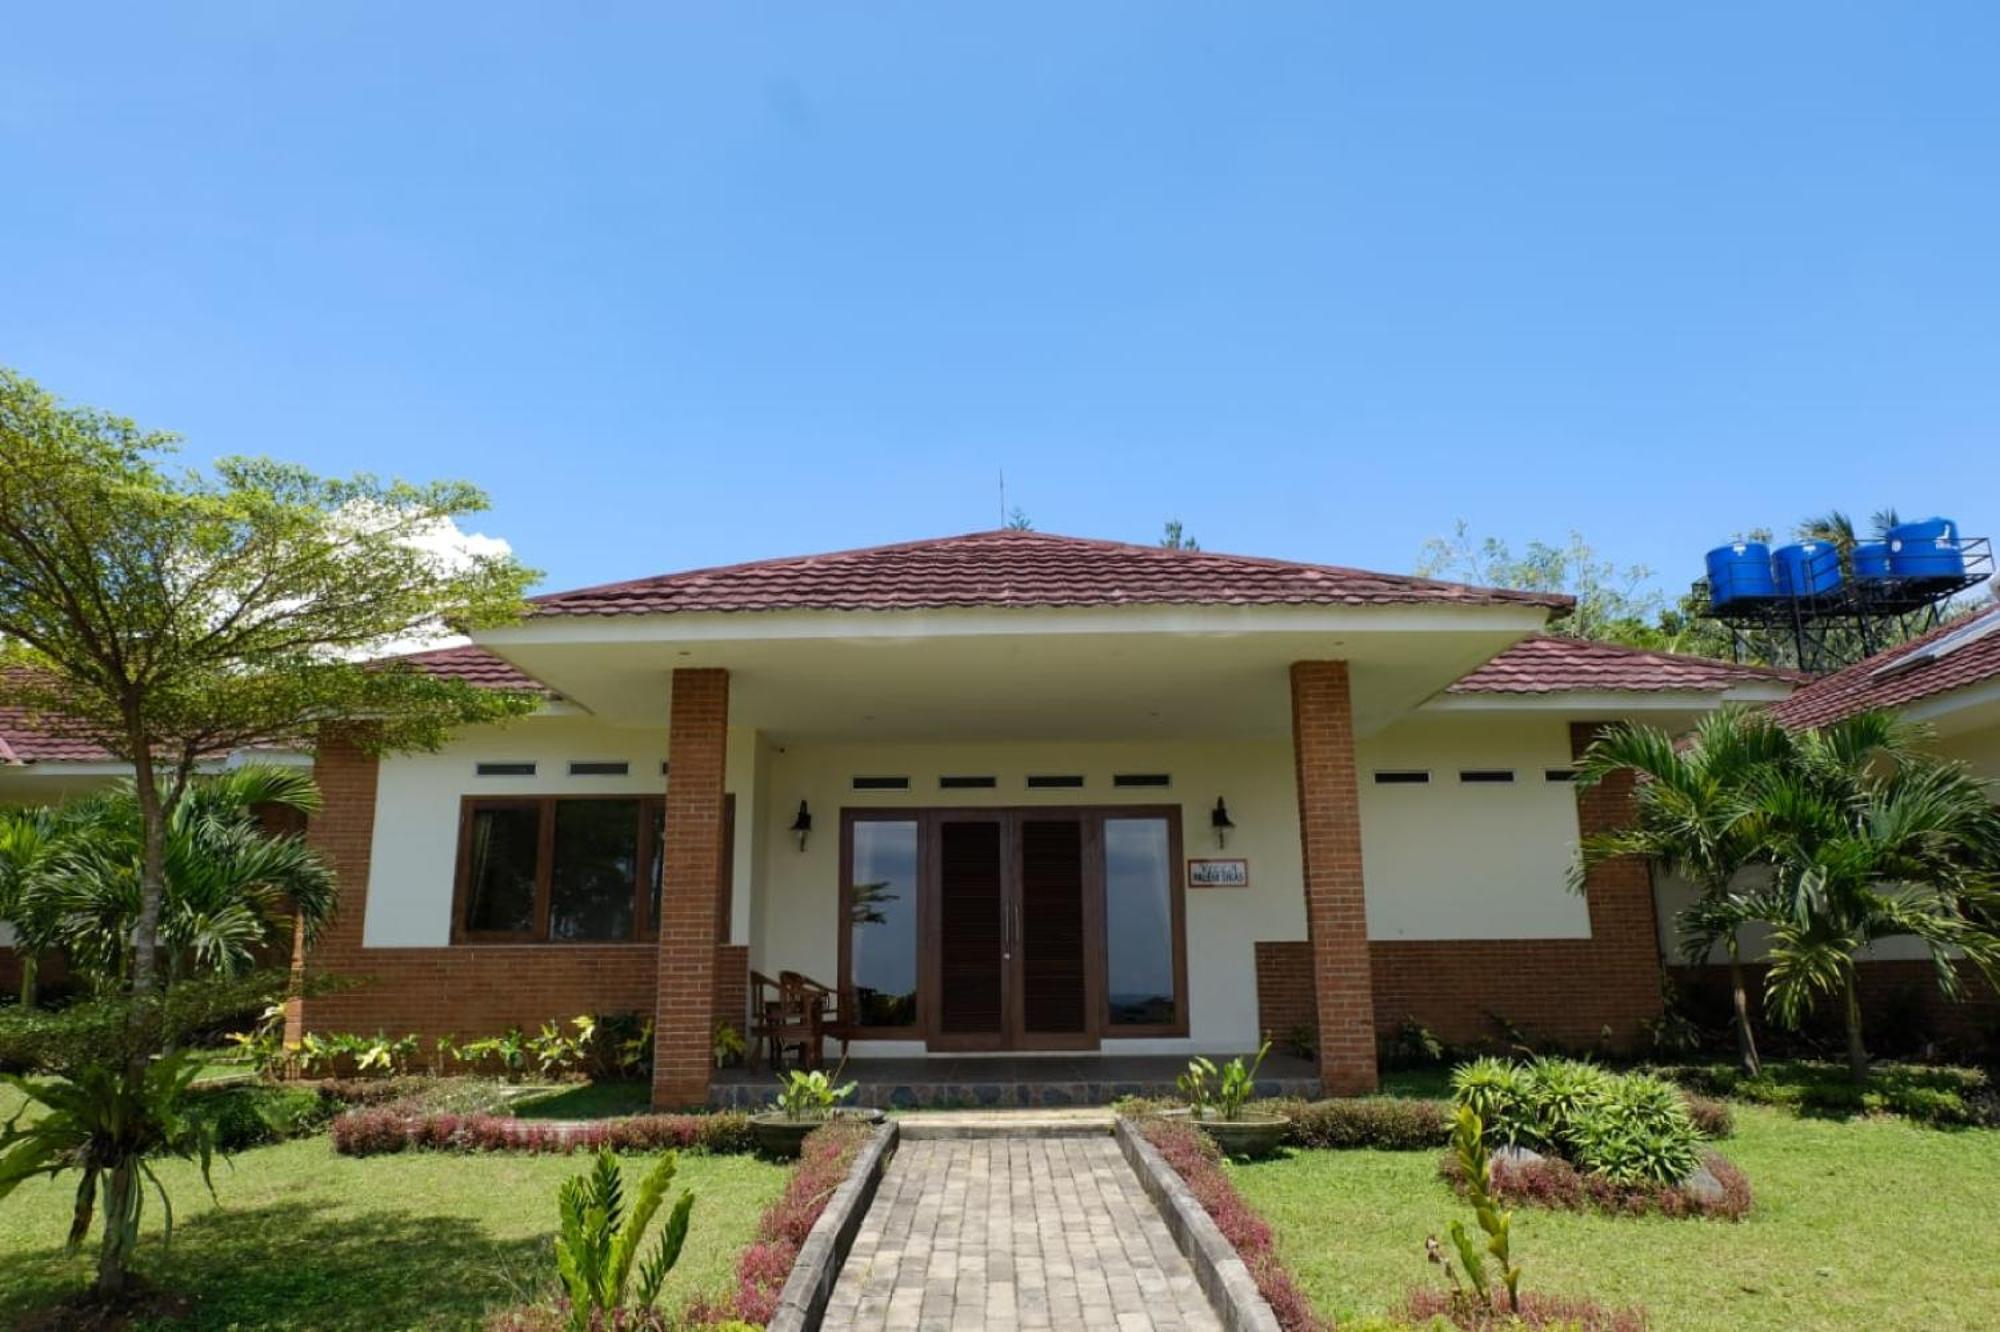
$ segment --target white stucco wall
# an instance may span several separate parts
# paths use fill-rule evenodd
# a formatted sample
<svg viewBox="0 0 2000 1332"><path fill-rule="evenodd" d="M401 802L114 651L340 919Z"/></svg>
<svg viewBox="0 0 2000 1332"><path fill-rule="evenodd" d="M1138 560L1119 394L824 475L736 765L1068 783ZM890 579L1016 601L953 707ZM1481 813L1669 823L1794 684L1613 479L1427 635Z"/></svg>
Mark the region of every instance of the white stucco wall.
<svg viewBox="0 0 2000 1332"><path fill-rule="evenodd" d="M1357 744L1368 925L1371 940L1589 937L1588 903L1567 885L1580 834L1573 786L1545 780L1546 769L1566 769L1571 762L1568 726L1562 719L1456 714L1409 719ZM1513 784L1461 783L1459 773L1468 769L1513 769ZM1428 784L1377 785L1373 773L1384 770L1429 771Z"/></svg>
<svg viewBox="0 0 2000 1332"><path fill-rule="evenodd" d="M449 944L460 805L466 795L593 795L656 794L664 790L665 736L655 731L618 730L579 718L536 718L503 728L473 728L438 753L386 756L380 764L364 937L365 947L431 947ZM566 768L571 760L626 760L631 770L624 777L570 777ZM535 761L539 769L534 777L480 777L474 767L480 761Z"/></svg>

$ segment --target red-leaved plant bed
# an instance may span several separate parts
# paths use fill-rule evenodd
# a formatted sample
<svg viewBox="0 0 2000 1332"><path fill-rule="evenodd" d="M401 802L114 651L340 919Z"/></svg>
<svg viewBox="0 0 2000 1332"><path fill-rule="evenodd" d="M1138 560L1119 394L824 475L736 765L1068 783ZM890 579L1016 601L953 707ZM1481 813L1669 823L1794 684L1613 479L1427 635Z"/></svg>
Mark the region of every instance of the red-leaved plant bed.
<svg viewBox="0 0 2000 1332"><path fill-rule="evenodd" d="M486 1114L409 1114L389 1108L361 1108L339 1115L330 1126L334 1149L341 1154L364 1156L418 1150L474 1152L483 1151L568 1154L580 1150L593 1152L607 1145L618 1151L703 1150L715 1153L746 1153L754 1147L748 1116L731 1112L697 1115L644 1115L582 1123L526 1120Z"/></svg>
<svg viewBox="0 0 2000 1332"><path fill-rule="evenodd" d="M1225 1239L1236 1249L1285 1332L1332 1332L1333 1323L1316 1313L1276 1253L1272 1230L1236 1190L1220 1166L1220 1154L1210 1139L1185 1122L1153 1119L1139 1122L1139 1129L1167 1163L1179 1173Z"/></svg>
<svg viewBox="0 0 2000 1332"><path fill-rule="evenodd" d="M1660 1214L1671 1217L1713 1217L1736 1221L1752 1208L1752 1192L1745 1173L1718 1154L1706 1153L1704 1163L1722 1186L1721 1198L1705 1198L1683 1186L1647 1185L1621 1186L1597 1175L1582 1172L1556 1156L1519 1164L1498 1158L1491 1164L1490 1187L1495 1196L1508 1204L1576 1211L1591 1209L1622 1215ZM1448 1155L1440 1161L1440 1174L1462 1194L1465 1177L1456 1158Z"/></svg>
<svg viewBox="0 0 2000 1332"><path fill-rule="evenodd" d="M756 1239L738 1256L736 1288L726 1297L695 1302L686 1312L685 1321L695 1327L738 1321L763 1326L776 1315L779 1297L804 1242L874 1131L870 1126L857 1121L836 1119L805 1137L799 1160L780 1197L768 1206L759 1221Z"/></svg>
<svg viewBox="0 0 2000 1332"><path fill-rule="evenodd" d="M1474 1299L1445 1290L1418 1288L1410 1293L1404 1312L1410 1322L1428 1327L1432 1319L1442 1317L1449 1325L1470 1332L1516 1332L1523 1329L1549 1329L1553 1332L1645 1332L1648 1324L1642 1311L1628 1309L1608 1310L1589 1300L1523 1293L1518 1314L1484 1308Z"/></svg>

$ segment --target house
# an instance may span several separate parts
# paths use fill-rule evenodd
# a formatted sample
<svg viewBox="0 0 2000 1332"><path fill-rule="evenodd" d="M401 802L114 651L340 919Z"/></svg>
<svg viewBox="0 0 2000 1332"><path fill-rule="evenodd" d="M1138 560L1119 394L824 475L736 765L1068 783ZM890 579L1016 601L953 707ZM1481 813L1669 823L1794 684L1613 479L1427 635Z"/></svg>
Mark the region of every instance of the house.
<svg viewBox="0 0 2000 1332"><path fill-rule="evenodd" d="M1623 788L1572 789L1571 763L1604 723L1635 719L1681 729L1727 701L1796 707L1841 676L1798 691L1792 674L1549 636L1568 599L1286 561L1001 531L679 573L538 597L525 621L406 661L410 667L544 693L537 714L508 726L468 729L437 753L371 758L352 731L330 729L313 760L326 805L308 832L338 866L343 910L308 965L367 981L305 1000L294 1028L471 1034L593 1011L655 1016L657 1102L694 1103L710 1095L712 1024L744 1020L749 973L795 969L839 986L857 1024L855 1054L953 1060L999 1052L1178 1054L1240 1050L1299 1032L1331 1091L1372 1088L1378 1038L1411 1016L1451 1039L1491 1036L1496 1018L1562 1041L1634 1043L1661 1007L1661 911L1644 865L1602 866L1581 896L1568 883L1579 833L1615 825L1626 805ZM115 764L0 713L0 800L31 800L103 779Z"/></svg>

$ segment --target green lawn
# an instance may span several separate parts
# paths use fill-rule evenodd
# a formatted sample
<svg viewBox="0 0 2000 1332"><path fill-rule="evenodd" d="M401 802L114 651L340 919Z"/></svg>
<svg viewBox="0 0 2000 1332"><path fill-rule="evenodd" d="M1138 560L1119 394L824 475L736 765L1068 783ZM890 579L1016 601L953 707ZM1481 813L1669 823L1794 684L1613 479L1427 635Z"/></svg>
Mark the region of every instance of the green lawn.
<svg viewBox="0 0 2000 1332"><path fill-rule="evenodd" d="M150 1194L140 1269L157 1282L196 1298L191 1326L376 1330L477 1327L485 1310L535 1296L552 1280L556 1189L562 1180L581 1171L588 1158L414 1153L365 1159L337 1156L322 1136L243 1152L215 1168L216 1201L211 1201L191 1166L171 1162L160 1169L176 1205L177 1223L171 1249L158 1243L160 1211ZM735 1252L750 1239L760 1212L782 1189L786 1168L746 1156L682 1155L677 1187L693 1188L697 1197L689 1239L664 1303L731 1284ZM0 1326L11 1326L22 1311L52 1302L86 1285L91 1271L89 1252L69 1259L60 1252L75 1186L74 1176L54 1182L31 1181L0 1205Z"/></svg>
<svg viewBox="0 0 2000 1332"><path fill-rule="evenodd" d="M1738 1105L1736 1135L1719 1148L1749 1174L1757 1204L1742 1222L1617 1218L1522 1209L1515 1214L1514 1249L1527 1288L1594 1297L1606 1305L1644 1304L1660 1332L1700 1329L1782 1332L1864 1328L1878 1332L2000 1327L2000 1242L1995 1242L1995 1207L2000 1201L2000 1131L1927 1129L1893 1119L1824 1120ZM1423 1238L1470 1214L1436 1176L1436 1152L1315 1151L1229 1168L1240 1189L1278 1231L1281 1252L1321 1311L1341 1318L1384 1313L1399 1305L1409 1286L1435 1280L1423 1257Z"/></svg>

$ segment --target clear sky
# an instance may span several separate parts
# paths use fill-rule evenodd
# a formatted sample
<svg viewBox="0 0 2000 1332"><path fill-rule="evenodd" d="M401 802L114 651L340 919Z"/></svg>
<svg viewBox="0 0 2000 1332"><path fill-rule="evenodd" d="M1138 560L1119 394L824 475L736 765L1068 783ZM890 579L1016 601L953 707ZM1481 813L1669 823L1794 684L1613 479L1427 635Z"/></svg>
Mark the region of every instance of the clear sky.
<svg viewBox="0 0 2000 1332"><path fill-rule="evenodd" d="M998 470L1040 529L1150 541L1176 515L1209 547L1401 570L1457 517L1519 542L1579 528L1605 552L1684 585L1713 541L1832 506L1954 515L1973 533L2000 528L2000 5L1965 4L1272 4L269 4L17 5L0 41L0 359L62 394L185 433L192 456L261 451L330 470L473 478L495 499L480 521L559 585L996 526Z"/></svg>

